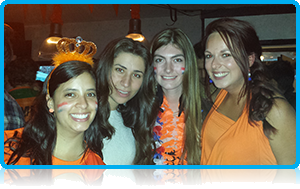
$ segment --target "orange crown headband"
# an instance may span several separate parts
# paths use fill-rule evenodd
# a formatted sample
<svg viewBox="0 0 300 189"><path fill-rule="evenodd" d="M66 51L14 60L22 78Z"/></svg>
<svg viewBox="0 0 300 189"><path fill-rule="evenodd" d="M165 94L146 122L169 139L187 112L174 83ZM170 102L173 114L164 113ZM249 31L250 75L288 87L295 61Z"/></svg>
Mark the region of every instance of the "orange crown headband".
<svg viewBox="0 0 300 189"><path fill-rule="evenodd" d="M71 38L64 38L60 39L56 45L57 49L58 49L58 53L54 55L53 59L52 57L54 67L49 76L47 84L47 92L50 96L49 89L49 81L50 79L52 74L57 67L66 62L73 61L78 61L85 62L93 66L94 62L93 61L93 56L97 51L97 47L93 42L89 42L85 41L79 36L75 38L77 39Z"/></svg>

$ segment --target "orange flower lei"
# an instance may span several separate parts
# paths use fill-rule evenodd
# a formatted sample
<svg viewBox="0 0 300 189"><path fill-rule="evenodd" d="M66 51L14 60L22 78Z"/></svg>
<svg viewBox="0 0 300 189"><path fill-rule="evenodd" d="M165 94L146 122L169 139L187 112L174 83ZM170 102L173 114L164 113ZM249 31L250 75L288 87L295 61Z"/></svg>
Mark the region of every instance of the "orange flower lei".
<svg viewBox="0 0 300 189"><path fill-rule="evenodd" d="M154 128L154 133L156 141L156 154L153 161L157 164L177 165L180 164L186 165L187 164L186 160L180 160L183 150L184 141L183 143L184 127L185 126L184 119L184 112L181 113L180 117L178 117L178 114L173 112L169 107L166 97L164 95L163 103L161 106L163 112L159 114L156 124Z"/></svg>

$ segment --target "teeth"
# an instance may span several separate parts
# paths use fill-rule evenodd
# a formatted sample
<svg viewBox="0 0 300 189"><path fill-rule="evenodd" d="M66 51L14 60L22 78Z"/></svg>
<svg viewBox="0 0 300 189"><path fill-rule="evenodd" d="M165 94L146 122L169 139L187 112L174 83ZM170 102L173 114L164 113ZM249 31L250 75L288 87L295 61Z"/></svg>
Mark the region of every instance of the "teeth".
<svg viewBox="0 0 300 189"><path fill-rule="evenodd" d="M172 79L176 78L176 76L170 77L172 76L161 76L165 79Z"/></svg>
<svg viewBox="0 0 300 189"><path fill-rule="evenodd" d="M123 92L125 91L117 90L121 93L124 94L128 94L128 92Z"/></svg>
<svg viewBox="0 0 300 189"><path fill-rule="evenodd" d="M218 73L213 75L216 77L222 77L228 75L228 73Z"/></svg>
<svg viewBox="0 0 300 189"><path fill-rule="evenodd" d="M72 117L80 119L83 119L88 117L88 114L71 114Z"/></svg>

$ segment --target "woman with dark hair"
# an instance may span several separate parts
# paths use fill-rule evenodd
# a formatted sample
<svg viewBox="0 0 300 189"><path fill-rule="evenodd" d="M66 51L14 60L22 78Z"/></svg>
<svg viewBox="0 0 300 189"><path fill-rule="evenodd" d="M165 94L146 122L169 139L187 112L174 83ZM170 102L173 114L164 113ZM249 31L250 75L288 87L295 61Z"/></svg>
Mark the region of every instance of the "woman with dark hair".
<svg viewBox="0 0 300 189"><path fill-rule="evenodd" d="M154 123L156 111L153 107L155 102L154 95L153 72L150 68L149 63L149 50L141 43L128 38L120 38L109 43L101 54L99 61L94 67L97 77L99 102L99 106L103 108L104 112L101 112L109 125L110 129L103 132L105 138L103 152L104 160L106 164L122 165L141 164L149 164L152 158L146 155L152 148L151 143L147 143L151 138L151 127Z"/></svg>
<svg viewBox="0 0 300 189"><path fill-rule="evenodd" d="M215 86L221 90L216 98L212 107L203 124L201 140L202 142L202 149L201 164L206 165L259 165L294 164L296 160L296 121L295 112L284 97L270 84L263 64L260 60L262 51L258 37L253 27L247 22L235 19L227 18L223 18L212 22L207 26L205 36L203 40L205 59L207 95L209 96L209 82L213 82Z"/></svg>
<svg viewBox="0 0 300 189"><path fill-rule="evenodd" d="M79 48L91 46L81 39L76 40L76 43L70 39L64 37L58 44L59 53L53 58L55 67L46 80L40 95L36 99L32 111L31 118L24 128L4 132L4 160L6 164L19 165L103 165L101 150L103 146L102 141L102 135L100 131L103 127L100 123L97 109L96 80L92 67L93 62L92 57L96 50L95 46L91 53L87 55L84 50L80 55ZM70 43L78 46L74 51L66 50L61 50L63 45L65 49Z"/></svg>
<svg viewBox="0 0 300 189"><path fill-rule="evenodd" d="M199 75L196 56L192 44L186 34L179 29L173 28L163 30L154 37L151 44L150 52L152 57L152 68L154 69L157 91L157 97L160 110L153 131L155 142L155 154L153 160L156 165L191 165L200 164L200 132L202 123L200 89Z"/></svg>

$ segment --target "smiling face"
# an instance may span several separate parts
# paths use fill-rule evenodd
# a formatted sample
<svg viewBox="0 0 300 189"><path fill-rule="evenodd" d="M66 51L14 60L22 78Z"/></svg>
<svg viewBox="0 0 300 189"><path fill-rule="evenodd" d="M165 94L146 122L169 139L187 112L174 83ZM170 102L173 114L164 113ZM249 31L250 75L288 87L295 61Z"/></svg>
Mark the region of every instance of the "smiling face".
<svg viewBox="0 0 300 189"><path fill-rule="evenodd" d="M169 91L178 91L180 94L182 90L182 85L183 75L185 68L185 58L182 50L178 48L172 44L168 44L157 49L154 54L154 67L156 80L158 83L162 88L164 92Z"/></svg>
<svg viewBox="0 0 300 189"><path fill-rule="evenodd" d="M96 90L95 81L89 73L85 72L80 75L60 85L55 91L53 97L48 100L48 107L54 109L54 115L56 119L56 125L58 134L69 133L82 133L89 128L95 117L97 109L97 105Z"/></svg>
<svg viewBox="0 0 300 189"><path fill-rule="evenodd" d="M112 90L109 99L110 106L111 110L115 110L119 104L124 104L135 96L139 90L142 84L144 76L145 70L145 63L142 57L135 55L131 53L121 52L114 60L111 74Z"/></svg>
<svg viewBox="0 0 300 189"><path fill-rule="evenodd" d="M205 68L209 76L214 83L216 87L224 89L230 92L235 92L235 91L239 92L242 87L244 83L244 79L241 70L234 59L230 51L224 42L222 38L219 33L215 32L209 36L206 44L205 57Z"/></svg>

